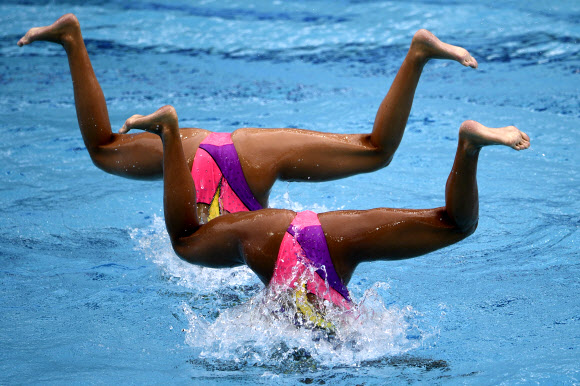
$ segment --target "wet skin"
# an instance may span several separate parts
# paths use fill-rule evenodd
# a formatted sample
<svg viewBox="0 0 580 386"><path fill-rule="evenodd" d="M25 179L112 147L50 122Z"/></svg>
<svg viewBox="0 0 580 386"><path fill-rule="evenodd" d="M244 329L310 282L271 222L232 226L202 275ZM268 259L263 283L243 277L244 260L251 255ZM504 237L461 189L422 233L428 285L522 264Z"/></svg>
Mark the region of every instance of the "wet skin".
<svg viewBox="0 0 580 386"><path fill-rule="evenodd" d="M276 180L297 181L326 181L373 171L389 164L401 141L413 101L415 90L425 63L434 58L458 61L463 66L477 68L477 63L465 49L442 42L427 30L419 30L413 38L408 52L387 94L379 106L371 133L360 134L335 134L296 129L268 129L242 128L233 132L232 138L240 159L244 175L253 194L263 207L267 207L270 190ZM109 173L132 179L162 179L162 145L158 137L148 133L126 134L126 127L121 128L120 134L112 132L104 96L94 72L84 44L79 22L73 14L66 14L50 26L33 28L17 43L21 46L37 41L47 41L62 44L67 54L73 83L75 102L80 130L89 153L96 166ZM181 128L183 150L190 169L199 144L210 132L197 128Z"/></svg>
<svg viewBox="0 0 580 386"><path fill-rule="evenodd" d="M444 207L418 210L381 208L359 211L337 211L318 214L325 235L331 258L338 274L346 285L359 263L379 260L395 260L419 256L458 242L473 233L477 227L479 207L476 174L480 150L485 146L501 145L522 151L530 146L529 137L515 127L489 128L474 121L466 121L460 126L458 145L453 166L446 183ZM292 210L266 209L250 212L239 212L221 216L204 225L199 222L196 205L195 188L181 142L177 114L172 106L164 106L151 115L128 120L127 127L148 131L160 137L163 143L164 209L166 225L174 249L180 257L194 264L216 268L237 266L245 264L256 273L265 284L270 283L282 239L295 214Z"/></svg>
<svg viewBox="0 0 580 386"><path fill-rule="evenodd" d="M104 97L95 75L85 47L78 21L74 15L68 13L50 26L31 29L18 43L22 46L38 40L60 43L66 51L72 78L79 126L86 146L95 165L112 174L135 179L163 179L165 220L174 250L182 258L194 264L218 268L246 264L266 283L270 282L282 237L296 213L288 210L272 209L228 214L217 218L204 225L200 223L193 182L190 173L194 155L201 141L210 133L206 129L180 128L174 107L166 106L147 116L136 115L128 119L118 135L112 132ZM295 129L262 129L244 128L235 131L232 136L248 185L260 203L266 208L270 189L276 180L325 181L379 169L390 162L402 138L413 100L415 89L425 63L432 58L454 60L465 66L476 68L478 64L465 49L443 43L427 30L419 30L414 36L408 52L387 94L379 107L371 133L343 135ZM466 237L476 229L478 217L478 198L476 176L477 160L481 148L490 145L503 145L519 150L529 147L529 137L512 126L490 129L472 120L461 124L455 161L446 185L445 207L415 210L380 208L363 211L339 211L319 214L333 262L340 277L347 283L358 264L369 261L402 259L418 256L452 244ZM129 134L129 130L145 130L145 133Z"/></svg>

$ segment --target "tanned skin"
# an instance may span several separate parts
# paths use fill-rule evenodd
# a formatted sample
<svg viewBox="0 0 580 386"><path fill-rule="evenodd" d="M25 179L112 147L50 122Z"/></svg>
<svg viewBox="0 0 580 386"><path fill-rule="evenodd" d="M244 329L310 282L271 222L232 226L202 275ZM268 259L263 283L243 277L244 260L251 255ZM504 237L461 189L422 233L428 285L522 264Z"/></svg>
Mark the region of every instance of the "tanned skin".
<svg viewBox="0 0 580 386"><path fill-rule="evenodd" d="M444 207L418 210L381 208L359 211L345 210L318 214L323 229L333 263L340 277L346 285L360 262L406 259L422 255L458 242L473 233L477 227L479 207L476 175L479 153L483 147L493 145L504 145L520 151L530 146L529 137L515 127L488 128L475 121L466 121L460 126L458 144L454 162L446 184ZM283 236L296 213L290 210L272 209L227 214L216 218L204 225L199 222L196 205L195 188L181 142L177 115L173 106L165 106L149 116L130 118L125 124L126 128L144 130L160 137L163 145L164 209L166 226L174 249L179 256L190 263L215 268L236 266L245 264L256 273L266 285L272 276Z"/></svg>
<svg viewBox="0 0 580 386"><path fill-rule="evenodd" d="M271 279L282 239L296 212L288 210L268 209L223 215L204 225L199 221L200 213L208 209L202 204L196 205L195 188L190 172L196 150L209 131L196 128L179 128L177 115L174 107L166 106L147 116L136 115L128 119L118 134L112 132L104 96L95 75L83 41L79 23L74 15L68 13L49 26L33 28L17 43L21 46L37 41L47 41L61 44L67 53L73 84L80 130L92 160L100 168L110 173L133 179L163 179L165 220L174 250L180 257L193 264L216 268L246 265L256 273L266 285ZM402 138L423 66L432 58L454 60L465 66L476 68L478 64L465 49L443 43L427 30L419 30L414 36L408 52L387 94L379 107L371 133L343 135L294 129L266 129L245 128L234 131L232 138L241 162L243 172L252 192L261 204L266 208L270 189L277 179L299 181L325 181L376 170L389 164ZM445 187L445 207L417 210L380 208L361 211L338 211L319 214L333 263L343 282L347 284L359 263L368 261L405 259L425 254L460 241L475 231L479 211L476 172L479 153L484 146L503 145L520 151L530 146L529 137L515 127L489 128L474 121L466 121L460 126L458 145L454 163ZM138 134L128 133L133 129L146 131Z"/></svg>
<svg viewBox="0 0 580 386"><path fill-rule="evenodd" d="M412 105L416 87L425 64L432 59L454 60L467 67L477 68L477 61L463 48L443 43L429 31L423 29L416 32L403 62L387 94L379 106L372 131L364 134L335 134L296 129L272 129L242 128L233 132L232 139L240 159L243 172L250 189L262 207L267 208L270 191L276 180L315 182L333 180L380 169L390 163L401 141ZM49 26L32 28L17 43L22 46L38 41L46 41L61 44L66 51L73 83L75 102L80 130L87 149L95 165L106 172L128 178L146 180L161 179L163 175L163 150L159 137L149 133L127 134L128 128L124 125L117 134L112 132L104 96L94 72L85 46L79 22L73 14L66 14ZM190 170L199 144L211 132L198 128L181 128L183 151ZM200 212L207 213L207 204L198 204Z"/></svg>

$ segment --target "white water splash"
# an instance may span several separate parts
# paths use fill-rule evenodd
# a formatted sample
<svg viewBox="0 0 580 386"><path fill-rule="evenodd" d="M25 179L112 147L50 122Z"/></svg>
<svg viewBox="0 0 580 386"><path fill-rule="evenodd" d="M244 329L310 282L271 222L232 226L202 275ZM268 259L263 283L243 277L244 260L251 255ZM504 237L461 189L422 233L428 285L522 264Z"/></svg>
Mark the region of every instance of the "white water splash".
<svg viewBox="0 0 580 386"><path fill-rule="evenodd" d="M154 215L152 226L148 229L134 229L130 231L130 235L137 243L136 249L145 255L147 259L151 260L160 267L164 276L182 286L188 288L201 290L205 293L210 293L225 286L234 286L253 285L260 282L250 269L244 266L230 269L213 269L193 265L177 257L172 248L171 243L165 228L164 218Z"/></svg>
<svg viewBox="0 0 580 386"><path fill-rule="evenodd" d="M270 198L269 207L274 208L282 208L289 209L293 211L298 212L306 210L310 210L316 213L320 213L327 212L330 210L327 206L315 203L311 205L305 206L300 202L292 200L288 191L288 185L285 192L281 196L275 196Z"/></svg>
<svg viewBox="0 0 580 386"><path fill-rule="evenodd" d="M261 292L245 304L221 311L216 320L209 320L192 310L187 304L183 303L183 309L189 321L189 327L186 336L186 342L199 353L200 358L214 361L240 363L247 365L278 365L290 361L314 361L318 364L329 367L338 366L356 366L363 362L402 354L420 346L427 336L416 339L407 337L413 329L412 322L418 314L409 306L402 308L395 307L387 308L374 287L366 291L364 300L353 311L343 312L335 334L331 335L322 330L314 330L298 327L294 324L290 315L280 317L278 303L273 304L265 291Z"/></svg>
<svg viewBox="0 0 580 386"><path fill-rule="evenodd" d="M155 216L151 228L144 230L131 230L131 236L137 243L136 249L159 266L164 276L177 284L193 290L197 294L190 302L181 304L189 325L186 331L186 342L196 353L199 360L214 363L226 363L228 367L254 365L264 366L311 365L313 360L316 366L356 366L362 362L400 355L423 345L438 333L431 327L424 327L420 314L411 307L386 306L384 295L389 286L385 283L376 283L366 291L353 310L336 312L329 317L336 328L335 334L330 335L325 331L296 327L292 315L280 312L281 305L269 293L267 289L259 290L261 285L255 275L246 267L230 269L211 269L194 266L179 259L172 250L163 219ZM222 309L222 299L233 295L240 300L232 302L237 306ZM248 285L253 289L248 293Z"/></svg>

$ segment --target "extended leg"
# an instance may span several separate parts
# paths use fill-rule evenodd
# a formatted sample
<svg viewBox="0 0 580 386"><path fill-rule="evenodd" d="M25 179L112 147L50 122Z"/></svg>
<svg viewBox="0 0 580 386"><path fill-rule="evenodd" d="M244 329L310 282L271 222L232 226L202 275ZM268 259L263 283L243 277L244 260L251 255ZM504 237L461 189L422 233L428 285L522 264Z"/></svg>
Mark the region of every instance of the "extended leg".
<svg viewBox="0 0 580 386"><path fill-rule="evenodd" d="M73 84L75 101L79 125L83 139L91 157L96 166L110 173L130 178L143 179L154 179L161 178L162 172L162 147L158 137L149 133L143 133L127 135L112 134L105 98L94 72L83 40L79 23L74 14L68 14L63 16L50 26L33 28L28 31L24 37L19 40L18 45L22 46L37 41L47 41L62 44L67 54Z"/></svg>
<svg viewBox="0 0 580 386"><path fill-rule="evenodd" d="M386 96L380 105L371 134L342 135L294 129L274 129L270 130L244 129L235 132L233 138L244 168L245 175L257 196L264 196L277 179L303 181L323 181L346 177L359 173L374 171L389 164L401 141L412 105L416 88L424 65L433 58L459 61L462 65L475 68L477 64L476 60L463 48L443 43L429 31L419 30L414 36L408 52Z"/></svg>
<svg viewBox="0 0 580 386"><path fill-rule="evenodd" d="M422 255L452 244L461 240L474 232L478 221L478 194L476 176L478 156L482 147L492 145L505 145L517 150L529 148L529 136L512 126L494 129L486 127L474 121L466 121L461 126L456 157L446 185L445 207L423 210L374 209L367 211L329 213L320 215L320 220L326 233L330 251L338 271L344 275L343 279L349 279L353 270L360 262L387 259L402 259Z"/></svg>

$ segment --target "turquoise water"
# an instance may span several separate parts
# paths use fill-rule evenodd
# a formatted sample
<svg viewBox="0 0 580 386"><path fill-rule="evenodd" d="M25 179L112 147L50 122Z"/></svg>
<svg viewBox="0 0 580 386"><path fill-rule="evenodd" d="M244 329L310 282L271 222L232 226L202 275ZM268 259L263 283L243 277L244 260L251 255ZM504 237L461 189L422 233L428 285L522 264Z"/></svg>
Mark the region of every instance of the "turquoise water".
<svg viewBox="0 0 580 386"><path fill-rule="evenodd" d="M0 383L122 383L357 384L413 383L468 384L574 384L580 382L580 300L578 144L580 121L580 7L576 1L544 2L336 1L128 2L121 1L45 3L4 1L0 6L3 29L0 44L0 107L2 138L0 145ZM107 175L92 165L78 130L66 57L60 46L38 43L21 49L14 44L29 27L48 24L67 11L78 15L93 64L105 94L114 128L132 114L148 114L166 103L176 106L182 125L229 132L239 127L296 127L338 133L369 132L377 108L399 67L415 29L429 28L443 40L465 46L480 62L476 72L453 63L433 61L425 68L403 142L390 166L378 172L327 183L278 183L272 193L270 206L321 212L345 208L396 207L421 208L443 205L443 189L453 159L459 124L469 118L493 127L514 124L531 135L532 149L517 153L506 148L484 149L479 166L480 222L476 234L456 245L412 260L361 265L349 285L360 309L357 319L343 328L341 342L328 342L271 317L259 281L245 268L217 271L190 266L174 256L163 226L161 182L138 182Z"/></svg>

